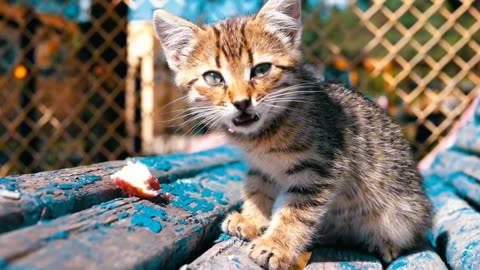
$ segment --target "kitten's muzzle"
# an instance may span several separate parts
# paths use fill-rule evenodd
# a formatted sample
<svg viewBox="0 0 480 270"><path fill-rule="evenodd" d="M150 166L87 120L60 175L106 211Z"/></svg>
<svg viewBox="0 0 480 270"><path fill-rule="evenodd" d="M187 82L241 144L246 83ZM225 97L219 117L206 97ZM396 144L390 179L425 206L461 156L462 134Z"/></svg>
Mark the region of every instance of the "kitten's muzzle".
<svg viewBox="0 0 480 270"><path fill-rule="evenodd" d="M252 114L244 112L243 112L234 118L233 119L233 124L236 126L247 126L259 120L259 118L258 114Z"/></svg>

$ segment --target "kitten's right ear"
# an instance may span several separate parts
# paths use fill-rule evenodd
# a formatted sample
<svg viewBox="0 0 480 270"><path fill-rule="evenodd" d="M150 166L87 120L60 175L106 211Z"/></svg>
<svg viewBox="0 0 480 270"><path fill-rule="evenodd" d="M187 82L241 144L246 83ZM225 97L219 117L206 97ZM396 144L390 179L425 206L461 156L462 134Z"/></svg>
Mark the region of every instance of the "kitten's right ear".
<svg viewBox="0 0 480 270"><path fill-rule="evenodd" d="M200 28L194 24L188 21L174 15L164 10L159 9L154 12L153 19L153 27L156 34L161 43L166 59L171 69L178 72L180 64L187 59L186 58L194 46L196 41L195 36L196 32L200 31Z"/></svg>

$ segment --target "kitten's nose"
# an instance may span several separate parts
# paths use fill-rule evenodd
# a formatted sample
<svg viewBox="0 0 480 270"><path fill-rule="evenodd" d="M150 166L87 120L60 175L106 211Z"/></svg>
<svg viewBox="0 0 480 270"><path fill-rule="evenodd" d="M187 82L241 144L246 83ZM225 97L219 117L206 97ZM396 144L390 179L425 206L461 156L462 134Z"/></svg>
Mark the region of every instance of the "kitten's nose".
<svg viewBox="0 0 480 270"><path fill-rule="evenodd" d="M251 104L251 100L249 97L248 99L244 99L239 101L236 101L232 104L240 111L245 111Z"/></svg>

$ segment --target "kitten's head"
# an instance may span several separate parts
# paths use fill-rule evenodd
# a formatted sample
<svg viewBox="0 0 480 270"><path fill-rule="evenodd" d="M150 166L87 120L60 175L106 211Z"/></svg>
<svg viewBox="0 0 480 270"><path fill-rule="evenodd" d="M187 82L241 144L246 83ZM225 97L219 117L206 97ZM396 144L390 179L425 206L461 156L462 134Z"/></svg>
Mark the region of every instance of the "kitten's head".
<svg viewBox="0 0 480 270"><path fill-rule="evenodd" d="M301 40L301 0L269 0L255 16L231 18L215 24L198 26L162 10L155 11L153 24L170 68L175 72L177 85L188 92L190 105L204 116L208 124L241 134L248 135L257 133L285 110L290 98L287 92L295 82L295 69L301 65L302 58L300 50Z"/></svg>

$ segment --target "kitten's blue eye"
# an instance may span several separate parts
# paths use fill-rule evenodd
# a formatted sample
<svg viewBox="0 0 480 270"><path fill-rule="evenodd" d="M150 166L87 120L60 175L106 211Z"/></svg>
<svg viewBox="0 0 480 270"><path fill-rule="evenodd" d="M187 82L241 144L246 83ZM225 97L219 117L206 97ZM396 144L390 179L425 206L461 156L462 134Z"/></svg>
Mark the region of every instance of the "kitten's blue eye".
<svg viewBox="0 0 480 270"><path fill-rule="evenodd" d="M251 78L260 77L261 77L267 74L270 70L272 66L272 64L270 63L261 63L252 68L251 73Z"/></svg>
<svg viewBox="0 0 480 270"><path fill-rule="evenodd" d="M217 72L213 71L209 71L203 74L203 76L204 80L210 85L218 85L223 83L224 81L224 80L221 74Z"/></svg>

